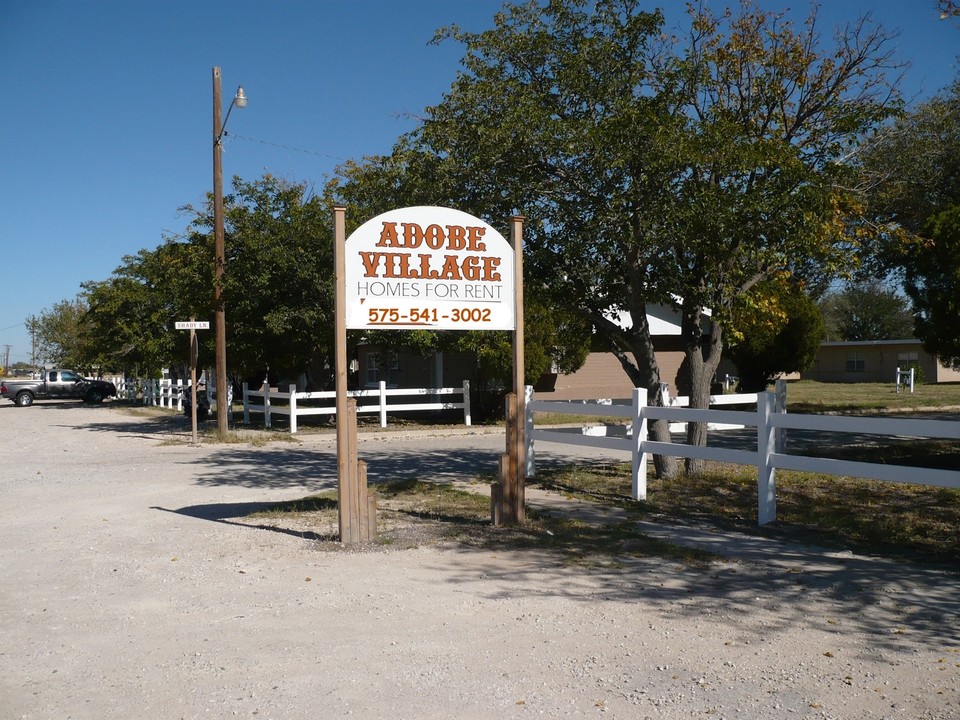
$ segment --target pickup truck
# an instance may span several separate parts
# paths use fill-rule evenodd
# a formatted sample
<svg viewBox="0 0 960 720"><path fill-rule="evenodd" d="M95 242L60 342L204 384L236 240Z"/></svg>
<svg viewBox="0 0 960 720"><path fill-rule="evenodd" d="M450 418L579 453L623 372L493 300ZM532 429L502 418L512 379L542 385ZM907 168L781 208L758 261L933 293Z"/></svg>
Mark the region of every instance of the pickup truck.
<svg viewBox="0 0 960 720"><path fill-rule="evenodd" d="M79 399L91 403L100 403L104 398L116 395L116 388L111 382L87 378L71 370L44 370L39 380L3 380L0 384L0 396L11 400L20 407L31 406L36 399Z"/></svg>

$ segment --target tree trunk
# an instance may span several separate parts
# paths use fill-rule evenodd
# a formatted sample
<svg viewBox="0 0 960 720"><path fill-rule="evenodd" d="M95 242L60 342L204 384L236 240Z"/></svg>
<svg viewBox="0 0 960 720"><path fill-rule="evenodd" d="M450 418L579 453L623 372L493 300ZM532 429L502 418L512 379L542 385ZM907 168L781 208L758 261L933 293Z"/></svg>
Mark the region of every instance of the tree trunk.
<svg viewBox="0 0 960 720"><path fill-rule="evenodd" d="M710 403L711 385L722 356L722 327L716 322L711 322L711 331L709 336L705 336L702 329L702 309L697 306L683 311L682 329L685 356L690 375L689 407L699 409L708 409ZM708 433L707 422L693 422L687 424L687 441L689 445L703 447L707 445ZM704 472L706 461L702 459L688 458L685 463L685 469L688 474L698 474Z"/></svg>
<svg viewBox="0 0 960 720"><path fill-rule="evenodd" d="M633 362L616 340L623 337L623 331L606 318L593 318L594 323L607 330L611 350L619 361L635 387L647 388L648 403L655 406L662 406L663 402L660 374L653 347L645 306L631 309L633 324L626 336ZM679 473L679 467L675 456L653 455L655 476L662 479L676 477ZM668 421L660 419L649 423L648 430L650 439L657 442L671 442Z"/></svg>

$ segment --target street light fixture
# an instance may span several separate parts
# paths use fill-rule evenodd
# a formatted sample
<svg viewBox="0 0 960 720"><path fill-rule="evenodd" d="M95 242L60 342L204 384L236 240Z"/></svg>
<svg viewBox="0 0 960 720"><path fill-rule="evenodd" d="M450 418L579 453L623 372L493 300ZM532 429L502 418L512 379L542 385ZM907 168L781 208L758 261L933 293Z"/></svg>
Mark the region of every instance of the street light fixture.
<svg viewBox="0 0 960 720"><path fill-rule="evenodd" d="M227 430L228 393L227 388L225 306L223 294L223 282L226 263L224 243L224 217L222 179L222 139L225 132L225 126L233 107L244 108L248 103L242 87L238 87L237 93L231 102L225 118L221 121L222 114L221 91L221 71L219 67L213 67L213 154L215 265L214 300L215 320L216 386L216 399L218 435L222 438Z"/></svg>

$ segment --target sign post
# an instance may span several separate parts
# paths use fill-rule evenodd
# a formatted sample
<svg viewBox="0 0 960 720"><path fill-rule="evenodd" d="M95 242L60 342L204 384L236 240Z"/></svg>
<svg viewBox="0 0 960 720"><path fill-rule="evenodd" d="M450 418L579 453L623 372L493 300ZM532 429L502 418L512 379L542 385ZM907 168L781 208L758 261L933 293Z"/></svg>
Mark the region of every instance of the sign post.
<svg viewBox="0 0 960 720"><path fill-rule="evenodd" d="M198 354L198 342L195 331L198 329L209 329L209 321L197 321L193 318L189 321L175 321L175 327L179 330L188 329L190 332L189 340L190 346L190 364L191 398L192 444L197 445L197 408L196 385L196 369Z"/></svg>
<svg viewBox="0 0 960 720"><path fill-rule="evenodd" d="M507 524L522 524L525 520L525 381L524 369L525 359L523 303L522 248L523 217L515 216L511 220L511 242L514 252L515 291L514 295L515 311L515 323L513 349L513 412L507 413L507 451L510 456L511 473L504 492L504 505L501 515ZM510 428L511 415L515 426Z"/></svg>

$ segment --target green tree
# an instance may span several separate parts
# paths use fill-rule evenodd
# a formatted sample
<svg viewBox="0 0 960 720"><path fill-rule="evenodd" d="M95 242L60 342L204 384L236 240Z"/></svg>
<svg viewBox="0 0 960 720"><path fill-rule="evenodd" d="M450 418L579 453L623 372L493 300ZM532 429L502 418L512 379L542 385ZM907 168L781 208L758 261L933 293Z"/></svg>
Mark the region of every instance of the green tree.
<svg viewBox="0 0 960 720"><path fill-rule="evenodd" d="M685 40L667 37L662 14L641 12L639 0L558 0L543 8L536 3L506 6L491 31L473 35L452 27L438 34L465 44L464 71L410 140L415 148L434 157L438 175L461 201L507 213L518 207L531 221L525 234L531 274L549 288L554 302L580 311L602 335L633 383L658 395L661 380L645 310L650 304L674 303L681 310L683 346L692 375L692 405L705 408L736 298L764 279L804 263L828 272L850 264L853 250L868 239L869 226L851 227L861 208L852 167L845 161L858 137L891 115L898 103L882 76L890 61L887 35L863 22L852 26L832 48L821 48L812 19L801 29L748 3L735 15L715 16L702 6L693 6ZM705 426L691 423L687 441L705 443ZM657 458L657 471L669 475L677 470L674 460ZM650 428L656 439L669 440L665 421ZM621 328L610 319L625 310L633 324ZM704 322L709 308L715 321Z"/></svg>
<svg viewBox="0 0 960 720"><path fill-rule="evenodd" d="M191 318L204 319L209 301L198 289L199 279L192 274L199 248L169 238L153 251L142 250L136 254L124 257L121 264L107 280L83 283L84 297L89 307L86 320L97 340L95 351L97 362L143 377L158 377L165 366L187 366L188 350L185 338L173 329L173 322Z"/></svg>
<svg viewBox="0 0 960 720"><path fill-rule="evenodd" d="M83 298L79 297L74 300L65 300L57 303L51 308L43 310L39 317L33 316L27 319L27 323L34 335L37 360L57 367L70 368L83 372L99 369L91 359L93 355L91 349L95 344L95 339L85 321L87 306Z"/></svg>
<svg viewBox="0 0 960 720"><path fill-rule="evenodd" d="M826 327L826 340L835 341L905 339L914 337L914 319L908 299L892 288L876 281L868 281L849 285L841 290L831 292L824 296L819 303Z"/></svg>
<svg viewBox="0 0 960 720"><path fill-rule="evenodd" d="M226 213L231 229L228 239L226 280L228 359L232 367L246 373L269 367L306 371L309 386L320 387L330 384L334 352L334 299L332 222L330 209L320 196L312 194L305 185L278 179L268 175L254 183L236 180Z"/></svg>
<svg viewBox="0 0 960 720"><path fill-rule="evenodd" d="M303 184L268 175L251 182L233 177L232 192L224 197L226 271L224 279L228 371L236 377L272 368L293 372L305 371L309 387L324 387L332 362L333 324L332 235L329 208ZM213 214L212 197L203 208L185 207L194 219L176 245L188 247L183 252L184 264L176 287L181 298L181 314L213 319ZM214 333L202 333L201 353L208 358L214 358Z"/></svg>
<svg viewBox="0 0 960 720"><path fill-rule="evenodd" d="M763 392L779 375L804 371L812 365L824 336L824 320L817 305L796 282L776 278L757 285L741 299L734 311L734 324L737 330L729 349L729 357L736 366L740 377L739 388L740 392Z"/></svg>
<svg viewBox="0 0 960 720"><path fill-rule="evenodd" d="M897 271L904 281L904 288L913 303L916 336L924 342L925 348L947 362L956 363L960 355L960 326L957 322L958 268L955 208L960 207L960 80L955 80L949 87L927 102L901 117L889 128L875 137L864 153L864 167L873 179L872 209L877 219L894 221L897 226L896 236L906 237L907 242L893 244L881 258L880 271Z"/></svg>
<svg viewBox="0 0 960 720"><path fill-rule="evenodd" d="M316 386L325 384L332 357L333 330L332 235L329 210L320 198L308 193L306 186L267 176L251 183L233 179L233 192L225 198L225 241L227 265L224 293L227 303L227 358L230 374L243 375L269 368L306 373ZM182 235L167 238L159 247L126 257L108 280L84 284L85 300L91 308L86 319L98 338L99 357L105 362L155 376L163 366L187 365L187 336L174 330L174 321L192 318L212 320L213 268L212 198L203 208L183 208L193 215L193 222ZM213 364L214 333L200 333L200 365Z"/></svg>
<svg viewBox="0 0 960 720"><path fill-rule="evenodd" d="M955 80L950 86L930 100L899 117L897 121L871 139L862 152L863 165L873 185L870 196L871 210L875 217L885 221L892 220L901 231L914 241L920 236L929 218L950 206L960 204L960 80ZM880 271L899 268L904 259L902 243L894 243L882 258L887 263ZM907 243L907 255L915 250Z"/></svg>
<svg viewBox="0 0 960 720"><path fill-rule="evenodd" d="M960 331L957 326L960 315L960 205L953 205L930 219L924 231L930 239L930 243L918 249L907 265L905 288L911 299L916 313L917 336L922 339L925 349L956 369L960 370Z"/></svg>

